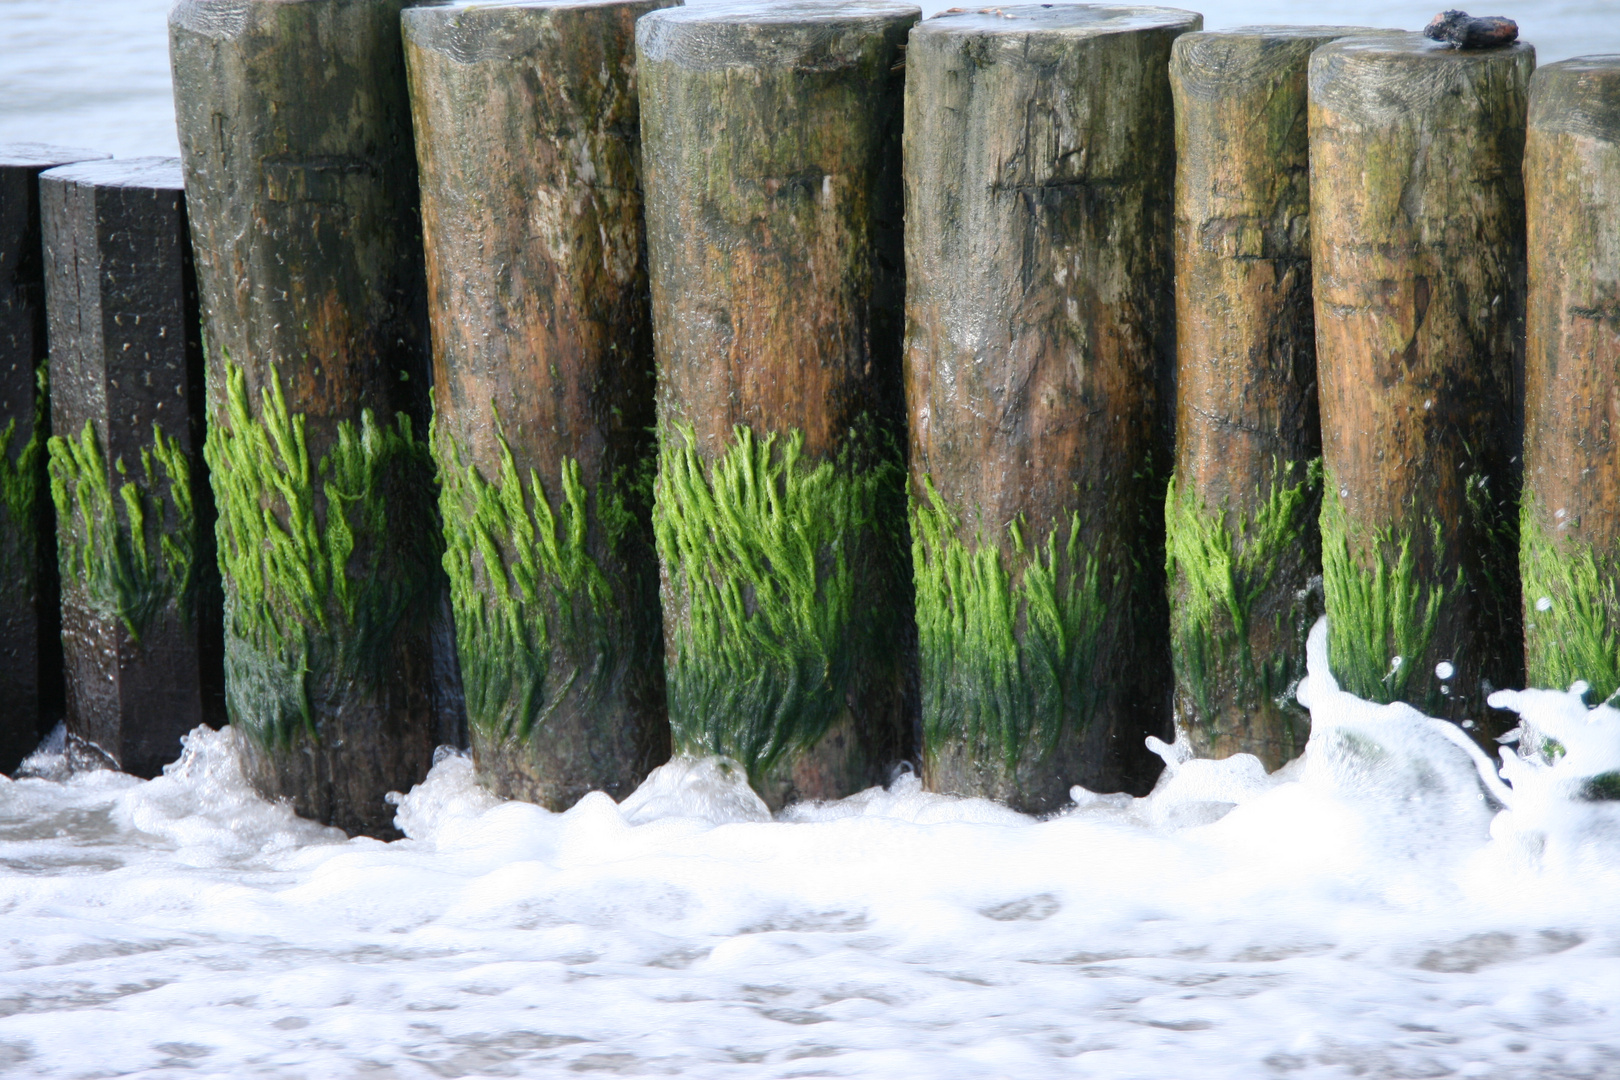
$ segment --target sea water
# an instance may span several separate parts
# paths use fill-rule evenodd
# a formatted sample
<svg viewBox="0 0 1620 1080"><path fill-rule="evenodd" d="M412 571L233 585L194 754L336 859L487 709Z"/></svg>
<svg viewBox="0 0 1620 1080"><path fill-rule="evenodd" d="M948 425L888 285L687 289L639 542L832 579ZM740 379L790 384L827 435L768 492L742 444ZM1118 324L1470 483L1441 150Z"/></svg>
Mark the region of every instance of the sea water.
<svg viewBox="0 0 1620 1080"><path fill-rule="evenodd" d="M1252 756L1202 762L1154 740L1169 767L1147 799L1075 791L1070 809L1040 821L985 801L926 794L912 775L836 803L795 806L773 818L724 760L667 764L622 804L595 793L564 814L495 799L475 784L467 758L444 750L426 782L394 801L405 841L349 840L255 797L243 779L232 733L197 729L164 777L148 782L109 772L0 782L0 1071L21 1076L206 1075L299 1077L626 1076L963 1078L1620 1077L1620 803L1586 800L1590 778L1620 769L1620 712L1549 691L1500 695L1523 719L1505 772L1452 728L1402 705L1374 706L1340 691L1325 670L1325 628L1318 627L1300 696L1312 710L1312 737L1304 757L1270 776Z"/></svg>

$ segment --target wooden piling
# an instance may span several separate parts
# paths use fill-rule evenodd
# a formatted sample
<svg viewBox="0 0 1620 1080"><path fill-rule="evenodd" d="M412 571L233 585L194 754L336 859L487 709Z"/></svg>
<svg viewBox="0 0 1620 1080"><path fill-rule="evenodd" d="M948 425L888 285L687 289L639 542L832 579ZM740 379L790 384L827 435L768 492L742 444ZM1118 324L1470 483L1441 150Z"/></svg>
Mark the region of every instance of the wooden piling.
<svg viewBox="0 0 1620 1080"><path fill-rule="evenodd" d="M1524 493L1520 543L1528 685L1564 689L1579 679L1589 683L1588 700L1604 702L1620 690L1620 453L1615 426L1620 405L1620 56L1580 57L1542 67L1532 77L1524 167L1528 232L1528 278Z"/></svg>
<svg viewBox="0 0 1620 1080"><path fill-rule="evenodd" d="M1323 43L1365 28L1260 26L1182 35L1174 44L1170 65L1176 123L1176 468L1166 505L1166 540L1177 729L1200 757L1253 753L1271 770L1300 754L1309 735L1309 715L1291 699L1292 686L1304 672L1305 637L1321 610L1319 578L1320 435L1311 290L1306 77L1310 53Z"/></svg>
<svg viewBox="0 0 1620 1080"><path fill-rule="evenodd" d="M1347 690L1376 701L1404 700L1435 716L1492 725L1483 700L1492 687L1520 685L1522 667L1516 551L1524 294L1524 200L1521 173L1527 85L1535 58L1529 44L1462 52L1409 33L1340 40L1320 47L1310 61L1310 154L1314 293L1324 464L1322 527L1324 578L1332 670Z"/></svg>
<svg viewBox="0 0 1620 1080"><path fill-rule="evenodd" d="M45 442L49 434L48 398L45 392L47 338L38 175L53 166L108 156L91 150L19 143L0 145L0 703L0 773L11 773L62 715L62 668L54 528L49 502Z"/></svg>
<svg viewBox="0 0 1620 1080"><path fill-rule="evenodd" d="M111 767L150 778L180 754L180 736L201 724L224 725L220 598L213 536L214 516L203 459L203 359L180 164L174 157L82 162L40 174L50 345L52 436L48 441L50 484L56 519L66 680L67 757L76 766Z"/></svg>
<svg viewBox="0 0 1620 1080"><path fill-rule="evenodd" d="M434 340L435 454L474 760L480 780L498 794L564 809L592 789L623 799L668 755L657 566L650 523L654 372L642 205L634 37L635 19L672 0L603 3L460 3L406 10L403 26L420 173L430 312Z"/></svg>
<svg viewBox="0 0 1620 1080"><path fill-rule="evenodd" d="M431 621L441 604L440 534L427 441L429 354L416 170L399 25L402 0L181 0L169 16L176 105L205 323L210 415L208 454L218 509L226 604L226 670L231 721L247 733L247 769L261 793L290 799L300 814L355 832L394 836L386 792L408 790L429 768L441 701L454 698L434 660Z"/></svg>
<svg viewBox="0 0 1620 1080"><path fill-rule="evenodd" d="M1173 110L1167 66L1173 40L1202 24L1194 13L1163 8L1035 4L936 16L912 32L907 54L905 146L907 312L906 387L910 413L912 520L923 709L925 781L932 790L997 798L1034 813L1063 806L1072 785L1144 793L1158 771L1143 737L1170 735L1170 675L1163 570L1163 493L1171 459Z"/></svg>
<svg viewBox="0 0 1620 1080"><path fill-rule="evenodd" d="M908 749L904 712L911 597L904 571L903 405L899 359L903 297L900 133L905 35L920 13L914 5L873 2L758 4L666 9L643 16L637 30L651 283L658 371L659 464L654 525L662 567L669 714L676 753L727 755L741 763L767 804L842 796L881 780Z"/></svg>

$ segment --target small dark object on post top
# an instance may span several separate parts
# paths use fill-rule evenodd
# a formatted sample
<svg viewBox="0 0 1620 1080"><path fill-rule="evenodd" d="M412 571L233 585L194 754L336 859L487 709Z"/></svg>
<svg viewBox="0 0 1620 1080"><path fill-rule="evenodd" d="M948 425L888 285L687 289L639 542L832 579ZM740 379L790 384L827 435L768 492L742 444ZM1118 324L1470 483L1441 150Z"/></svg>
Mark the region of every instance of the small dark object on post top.
<svg viewBox="0 0 1620 1080"><path fill-rule="evenodd" d="M1460 49L1481 49L1511 44L1519 38L1517 22L1500 16L1472 17L1460 10L1448 10L1436 15L1423 31L1425 36L1434 40L1448 43Z"/></svg>

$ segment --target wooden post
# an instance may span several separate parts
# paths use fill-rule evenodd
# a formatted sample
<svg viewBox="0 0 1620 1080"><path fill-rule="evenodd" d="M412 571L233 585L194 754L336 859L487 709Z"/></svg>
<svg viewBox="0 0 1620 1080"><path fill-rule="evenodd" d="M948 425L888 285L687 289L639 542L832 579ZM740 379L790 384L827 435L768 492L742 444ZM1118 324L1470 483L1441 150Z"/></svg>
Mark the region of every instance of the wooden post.
<svg viewBox="0 0 1620 1080"><path fill-rule="evenodd" d="M1595 56L1563 61L1537 70L1532 80L1524 166L1528 228L1525 478L1520 552L1525 626L1525 660L1529 685L1560 688L1585 679L1592 702L1607 700L1620 690L1620 497L1620 347L1620 56Z"/></svg>
<svg viewBox="0 0 1620 1080"><path fill-rule="evenodd" d="M1516 550L1524 291L1524 203L1520 167L1533 48L1525 44L1463 52L1410 33L1338 40L1319 48L1310 61L1310 147L1314 293L1325 476L1322 527L1324 580L1333 672L1348 690L1375 701L1404 700L1437 717L1488 722L1484 698L1492 687L1519 685L1522 672Z"/></svg>
<svg viewBox="0 0 1620 1080"><path fill-rule="evenodd" d="M1182 35L1174 44L1170 66L1176 118L1176 470L1165 508L1177 728L1200 757L1253 753L1271 770L1300 754L1309 735L1309 714L1291 701L1291 686L1304 672L1305 637L1321 610L1319 575L1320 436L1311 288L1306 74L1312 50L1358 28L1260 26Z"/></svg>
<svg viewBox="0 0 1620 1080"><path fill-rule="evenodd" d="M248 772L261 793L289 798L300 814L355 832L395 836L385 793L406 790L426 774L435 741L437 682L430 623L441 602L441 542L427 441L429 354L416 170L399 27L401 0L182 0L169 16L176 103L205 323L210 414L208 451L218 509L226 601L227 684L231 720L248 734Z"/></svg>
<svg viewBox="0 0 1620 1080"><path fill-rule="evenodd" d="M497 793L564 809L592 789L623 799L668 755L657 567L650 522L654 372L642 207L633 25L638 17L672 0L627 0L607 3L459 3L406 10L403 23L420 173L434 351L435 453L474 759L481 781Z"/></svg>
<svg viewBox="0 0 1620 1080"><path fill-rule="evenodd" d="M173 157L77 163L49 170L40 177L49 317L52 429L48 447L62 593L62 637L65 654L67 757L78 766L111 767L150 778L180 754L179 737L199 724L224 725L219 584L213 539L214 517L203 458L203 360L180 165Z"/></svg>
<svg viewBox="0 0 1620 1080"><path fill-rule="evenodd" d="M905 130L907 316L906 385L911 421L911 487L925 748L924 779L932 790L999 798L1031 813L1057 809L1077 782L1095 790L1146 792L1159 768L1143 737L1170 735L1170 675L1163 568L1162 500L1171 458L1173 136L1168 62L1173 39L1202 25L1200 15L1166 8L1032 5L937 16L918 26L909 43Z"/></svg>
<svg viewBox="0 0 1620 1080"><path fill-rule="evenodd" d="M53 166L108 156L92 151L36 144L0 144L0 703L0 773L11 773L63 714L62 667L54 530L48 495L45 442L49 434L48 401L44 388L47 340L38 175Z"/></svg>
<svg viewBox="0 0 1620 1080"><path fill-rule="evenodd" d="M905 578L900 351L903 277L900 136L904 37L920 12L911 4L874 2L671 8L644 16L637 27L652 293L658 367L659 466L655 526L662 567L670 720L676 753L728 755L741 763L767 804L842 796L877 782L908 749L903 715L911 598Z"/></svg>

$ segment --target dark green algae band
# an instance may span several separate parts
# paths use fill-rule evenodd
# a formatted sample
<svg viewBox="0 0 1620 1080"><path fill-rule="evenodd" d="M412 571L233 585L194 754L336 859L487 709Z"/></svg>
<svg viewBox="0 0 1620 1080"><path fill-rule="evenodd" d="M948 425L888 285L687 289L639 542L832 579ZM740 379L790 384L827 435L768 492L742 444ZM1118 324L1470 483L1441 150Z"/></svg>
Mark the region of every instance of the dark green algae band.
<svg viewBox="0 0 1620 1080"><path fill-rule="evenodd" d="M1022 760L1048 756L1066 732L1082 729L1092 716L1097 696L1090 681L1105 610L1099 561L1081 547L1082 526L1078 513L1071 513L1065 540L1062 526L1054 527L1044 541L1029 545L1018 520L1006 526L1012 554L1005 562L1002 547L979 536L970 544L960 539L962 516L944 503L931 480L925 480L928 503L912 502L911 517L925 748L931 754L950 741L969 745L975 758L1000 760L1010 771Z"/></svg>
<svg viewBox="0 0 1620 1080"><path fill-rule="evenodd" d="M554 508L535 470L522 479L497 416L494 420L502 463L493 483L463 458L453 441L436 427L432 439L440 470L440 507L446 542L443 564L448 574L469 722L475 732L489 739L529 739L567 697L586 710L599 704L619 666L619 657L647 634L656 634L656 599L634 595L636 583L614 580L591 555L587 541L593 516L609 551L619 551L639 529L635 506L646 504L645 482L622 472L592 494L582 482L579 462L565 457L561 469L561 501ZM650 621L652 627L632 625L637 620Z"/></svg>
<svg viewBox="0 0 1620 1080"><path fill-rule="evenodd" d="M1520 512L1520 566L1524 606L1527 682L1530 686L1566 689L1579 680L1588 683L1587 701L1610 702L1620 691L1620 551L1604 551L1578 541L1555 542L1540 524L1528 497Z"/></svg>
<svg viewBox="0 0 1620 1080"><path fill-rule="evenodd" d="M1261 493L1254 515L1233 517L1230 511L1209 509L1192 491L1180 491L1172 478L1165 501L1167 579L1171 597L1171 651L1177 686L1188 692L1197 711L1192 722L1213 721L1222 710L1222 697L1250 710L1283 699L1304 671L1304 645L1316 610L1300 608L1301 598L1273 615L1292 623L1270 636L1273 641L1290 640L1293 647L1257 658L1251 644L1257 605L1280 584L1295 593L1302 582L1278 582L1279 573L1311 540L1317 525L1322 469L1320 458L1305 462L1288 462L1277 469L1277 479Z"/></svg>
<svg viewBox="0 0 1620 1080"><path fill-rule="evenodd" d="M42 364L36 374L39 390L36 395L32 431L28 441L13 449L17 431L17 418L12 418L0 432L0 589L21 585L25 591L29 589L31 576L36 572L34 554L38 546L39 513L40 499L46 486L47 366Z"/></svg>
<svg viewBox="0 0 1620 1080"><path fill-rule="evenodd" d="M122 620L131 640L139 643L154 618L171 605L189 620L198 577L196 525L189 464L179 445L154 424L152 444L142 450L138 467L131 469L122 457L108 465L93 422L87 420L79 436L53 436L48 440L50 485L59 525L58 556L62 579L99 617Z"/></svg>
<svg viewBox="0 0 1620 1080"><path fill-rule="evenodd" d="M653 525L664 571L669 715L676 752L727 755L743 765L754 782L793 754L813 747L848 707L859 667L896 654L903 579L904 472L896 454L879 454L865 467L850 467L851 460L807 462L801 433L759 435L739 425L727 450L711 463L703 459L690 426L664 431L660 444Z"/></svg>
<svg viewBox="0 0 1620 1080"><path fill-rule="evenodd" d="M226 357L224 415L210 425L206 449L218 513L217 537L225 590L227 702L231 719L265 747L289 744L300 732L318 741L313 699L376 688L401 627L427 617L436 596L441 539L432 492L432 461L425 443L414 437L409 417L399 413L392 425L378 423L370 410L338 427L336 442L319 461L313 461L306 445L304 417L289 413L279 377L273 373L256 418L250 407L245 374Z"/></svg>

